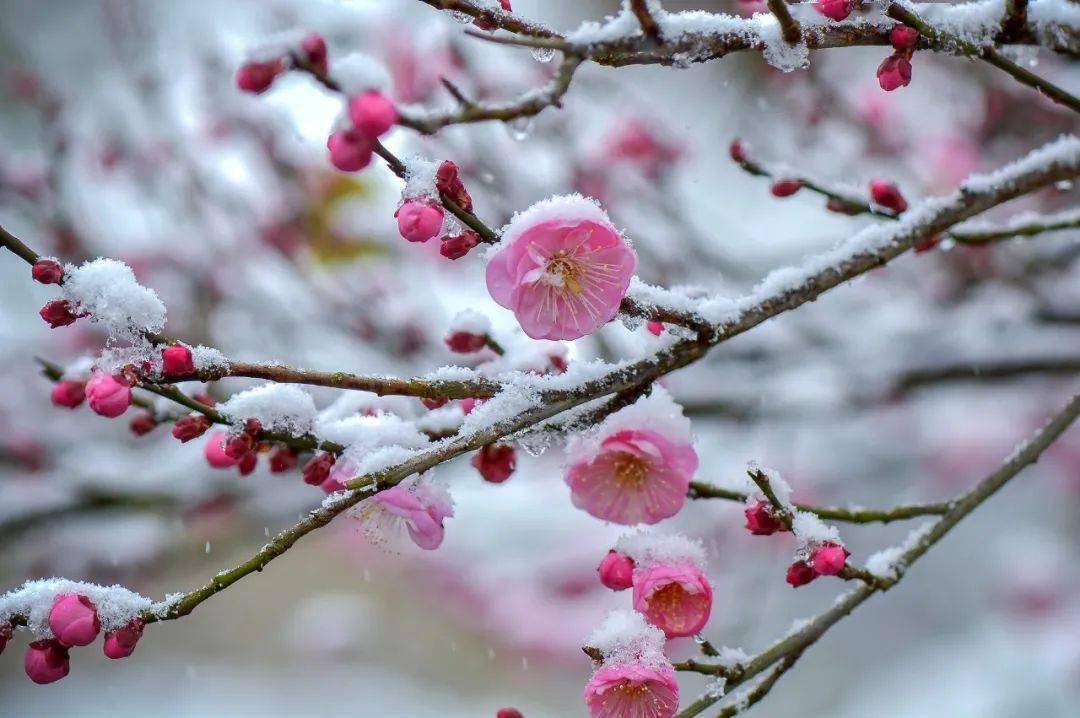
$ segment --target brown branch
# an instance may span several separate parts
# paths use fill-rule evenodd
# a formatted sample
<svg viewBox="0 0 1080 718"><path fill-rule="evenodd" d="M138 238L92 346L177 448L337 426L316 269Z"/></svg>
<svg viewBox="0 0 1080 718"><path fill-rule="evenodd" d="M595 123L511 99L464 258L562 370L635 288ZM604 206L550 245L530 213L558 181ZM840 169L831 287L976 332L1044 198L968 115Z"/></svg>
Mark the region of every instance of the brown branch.
<svg viewBox="0 0 1080 718"><path fill-rule="evenodd" d="M784 39L790 44L797 44L800 40L802 36L802 29L799 23L792 16L788 10L786 0L767 0L767 5L770 11L776 18L781 28Z"/></svg>
<svg viewBox="0 0 1080 718"><path fill-rule="evenodd" d="M1020 36L1027 24L1027 18L1028 0L1005 0L1005 15L1002 21L1001 30L997 37L997 43L1005 43L1016 37Z"/></svg>
<svg viewBox="0 0 1080 718"><path fill-rule="evenodd" d="M899 398L918 388L940 382L960 380L977 381L988 381L1012 378L1034 374L1044 374L1069 376L1080 373L1080 357L1064 357L1060 358L1042 358L1011 360L997 360L981 363L965 362L906 371L898 377L890 394L890 398Z"/></svg>
<svg viewBox="0 0 1080 718"><path fill-rule="evenodd" d="M645 36L655 43L662 41L661 36L661 30L659 25L653 16L648 4L648 0L630 0L630 7L632 11L637 18Z"/></svg>
<svg viewBox="0 0 1080 718"><path fill-rule="evenodd" d="M554 38L561 37L556 32L539 23L521 18L513 13L492 6L481 6L469 0L419 0L435 9L465 14L501 29L527 36L543 38Z"/></svg>

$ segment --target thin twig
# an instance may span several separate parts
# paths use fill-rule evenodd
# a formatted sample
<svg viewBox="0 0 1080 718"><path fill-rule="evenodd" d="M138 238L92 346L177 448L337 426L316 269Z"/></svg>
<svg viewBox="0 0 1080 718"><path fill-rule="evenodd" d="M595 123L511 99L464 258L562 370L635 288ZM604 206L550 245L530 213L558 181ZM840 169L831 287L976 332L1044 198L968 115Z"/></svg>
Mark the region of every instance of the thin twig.
<svg viewBox="0 0 1080 718"><path fill-rule="evenodd" d="M802 34L801 25L792 16L787 7L786 0L767 0L767 6L776 19L781 28L784 39L790 44L796 44L801 40Z"/></svg>

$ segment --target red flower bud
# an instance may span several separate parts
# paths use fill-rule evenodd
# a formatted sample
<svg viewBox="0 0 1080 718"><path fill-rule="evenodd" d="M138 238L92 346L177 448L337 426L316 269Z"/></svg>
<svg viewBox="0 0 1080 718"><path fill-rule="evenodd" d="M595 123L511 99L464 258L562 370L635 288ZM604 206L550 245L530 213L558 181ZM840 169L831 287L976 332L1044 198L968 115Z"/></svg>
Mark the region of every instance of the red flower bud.
<svg viewBox="0 0 1080 718"><path fill-rule="evenodd" d="M447 236L443 238L440 248L440 254L448 259L455 260L464 257L469 251L480 243L480 239L476 232L469 230L464 230L461 234L452 236Z"/></svg>
<svg viewBox="0 0 1080 718"><path fill-rule="evenodd" d="M334 455L328 452L320 452L307 461L302 470L302 478L305 483L316 486L321 485L328 477L330 471L336 460Z"/></svg>
<svg viewBox="0 0 1080 718"><path fill-rule="evenodd" d="M176 343L162 350L162 372L167 377L180 377L193 375L196 371L191 350L182 344Z"/></svg>
<svg viewBox="0 0 1080 718"><path fill-rule="evenodd" d="M909 59L903 54L895 53L885 58L878 68L876 74L881 88L886 91L891 91L906 86L910 83L912 75L912 69Z"/></svg>
<svg viewBox="0 0 1080 718"><path fill-rule="evenodd" d="M46 303L38 313L47 324L52 328L56 328L69 325L75 322L80 315L74 314L73 309L68 301L58 299Z"/></svg>
<svg viewBox="0 0 1080 718"><path fill-rule="evenodd" d="M190 414L179 418L175 422L172 429L172 435L177 439L185 443L200 436L206 432L212 424L211 420L203 414Z"/></svg>
<svg viewBox="0 0 1080 718"><path fill-rule="evenodd" d="M436 409L445 405L450 400L444 397L434 398L422 397L420 400L423 405L424 406L429 409Z"/></svg>
<svg viewBox="0 0 1080 718"><path fill-rule="evenodd" d="M258 94L263 92L271 86L276 77L284 71L284 63L279 58L264 62L250 62L241 66L236 73L236 83L238 88L244 91Z"/></svg>
<svg viewBox="0 0 1080 718"><path fill-rule="evenodd" d="M32 276L33 280L43 284L61 284L64 272L62 265L54 259L38 259L32 266Z"/></svg>
<svg viewBox="0 0 1080 718"><path fill-rule="evenodd" d="M237 465L240 476L246 476L252 473L256 467L258 456L256 452L250 452L240 459Z"/></svg>
<svg viewBox="0 0 1080 718"><path fill-rule="evenodd" d="M568 364L566 360L562 355L556 354L552 354L548 357L552 370L552 372L556 374L561 374L567 372Z"/></svg>
<svg viewBox="0 0 1080 718"><path fill-rule="evenodd" d="M438 191L446 196L467 212L472 212L472 199L459 176L458 169L454 162L446 160L439 167L436 173L435 185Z"/></svg>
<svg viewBox="0 0 1080 718"><path fill-rule="evenodd" d="M796 588L807 584L816 579L818 575L810 565L804 561L796 561L790 565L787 571L786 580L792 587Z"/></svg>
<svg viewBox="0 0 1080 718"><path fill-rule="evenodd" d="M448 334L444 339L446 346L452 351L458 353L471 353L479 351L485 347L487 342L487 334L478 334L462 331L456 331Z"/></svg>
<svg viewBox="0 0 1080 718"><path fill-rule="evenodd" d="M251 434L246 432L238 434L230 434L224 443L223 448L224 454L235 461L239 461L246 455L252 452L255 447L255 440Z"/></svg>
<svg viewBox="0 0 1080 718"><path fill-rule="evenodd" d="M749 147L736 137L729 145L729 153L732 160L740 164L747 162L749 158Z"/></svg>
<svg viewBox="0 0 1080 718"><path fill-rule="evenodd" d="M935 236L930 238L921 240L913 244L913 248L916 253L920 253L928 251L934 248L940 241L940 236Z"/></svg>
<svg viewBox="0 0 1080 718"><path fill-rule="evenodd" d="M123 627L106 633L103 646L104 654L111 659L121 659L130 656L143 634L144 624L142 618L135 618Z"/></svg>
<svg viewBox="0 0 1080 718"><path fill-rule="evenodd" d="M850 553L844 546L833 542L824 542L812 550L809 562L817 575L835 575L842 570Z"/></svg>
<svg viewBox="0 0 1080 718"><path fill-rule="evenodd" d="M871 196L874 202L892 211L897 214L900 214L907 210L908 204L895 183L886 180L876 179L870 182L870 190Z"/></svg>
<svg viewBox="0 0 1080 718"><path fill-rule="evenodd" d="M131 432L137 436L142 436L150 432L156 427L158 423L153 413L146 411L140 411L129 421L129 428Z"/></svg>
<svg viewBox="0 0 1080 718"><path fill-rule="evenodd" d="M746 528L754 535L770 535L779 531L786 531L786 526L773 513L767 501L759 501L752 506L747 507L744 511L746 519Z"/></svg>
<svg viewBox="0 0 1080 718"><path fill-rule="evenodd" d="M51 392L51 400L54 405L65 407L73 409L82 404L85 399L85 383L77 381L63 380L55 383Z"/></svg>
<svg viewBox="0 0 1080 718"><path fill-rule="evenodd" d="M634 562L630 557L611 549L601 562L597 570L602 585L612 590L617 591L628 589L633 585L632 577Z"/></svg>
<svg viewBox="0 0 1080 718"><path fill-rule="evenodd" d="M490 444L483 447L474 454L471 460L473 467L477 469L484 480L493 483L501 483L507 480L515 470L516 464L516 454L513 446L506 444Z"/></svg>
<svg viewBox="0 0 1080 718"><path fill-rule="evenodd" d="M814 0L812 4L815 10L826 17L837 21L841 21L847 18L853 10L857 0Z"/></svg>
<svg viewBox="0 0 1080 718"><path fill-rule="evenodd" d="M780 179L774 181L770 189L771 193L777 197L786 197L795 194L804 186L802 181L798 179Z"/></svg>
<svg viewBox="0 0 1080 718"><path fill-rule="evenodd" d="M328 68L328 56L327 47L324 39L319 33L311 32L302 39L300 46L301 51L306 61L318 75L326 75Z"/></svg>
<svg viewBox="0 0 1080 718"><path fill-rule="evenodd" d="M496 718L524 718L524 717L521 711L512 707L506 707L498 710L496 714ZM508 0L500 0L507 6L506 9L509 9L509 4Z"/></svg>
<svg viewBox="0 0 1080 718"><path fill-rule="evenodd" d="M298 462L298 454L291 447L285 446L277 446L269 453L269 467L271 472L276 473L282 473L288 471L297 466Z"/></svg>
<svg viewBox="0 0 1080 718"><path fill-rule="evenodd" d="M899 51L915 49L920 36L917 29L903 25L897 25L890 30L890 42L894 49Z"/></svg>

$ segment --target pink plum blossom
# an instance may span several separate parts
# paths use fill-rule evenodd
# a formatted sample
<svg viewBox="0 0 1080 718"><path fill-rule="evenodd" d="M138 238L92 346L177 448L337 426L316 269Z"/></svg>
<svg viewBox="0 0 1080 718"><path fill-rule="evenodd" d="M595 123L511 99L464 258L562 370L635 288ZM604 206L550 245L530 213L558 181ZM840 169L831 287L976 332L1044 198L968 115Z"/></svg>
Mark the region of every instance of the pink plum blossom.
<svg viewBox="0 0 1080 718"><path fill-rule="evenodd" d="M636 254L610 223L586 219L551 219L535 224L520 232L492 258L488 265L486 277L489 293L498 304L512 310L526 334L535 339L572 340L591 334L612 319L617 313L637 264Z"/></svg>
<svg viewBox="0 0 1080 718"><path fill-rule="evenodd" d="M142 636L144 625L142 619L137 618L120 628L106 633L103 648L104 654L111 659L118 659L125 658L131 655Z"/></svg>
<svg viewBox="0 0 1080 718"><path fill-rule="evenodd" d="M821 14L833 20L840 21L846 19L852 12L857 0L814 0L812 6Z"/></svg>
<svg viewBox="0 0 1080 718"><path fill-rule="evenodd" d="M876 74L881 88L886 91L891 91L906 86L910 83L912 75L912 69L909 58L900 52L896 52L885 58L879 66Z"/></svg>
<svg viewBox="0 0 1080 718"><path fill-rule="evenodd" d="M50 399L54 405L74 409L83 403L86 395L84 382L68 380L63 380L55 383L51 391Z"/></svg>
<svg viewBox="0 0 1080 718"><path fill-rule="evenodd" d="M180 343L175 343L162 350L162 373L168 377L174 377L187 376L195 373L196 369L190 348Z"/></svg>
<svg viewBox="0 0 1080 718"><path fill-rule="evenodd" d="M130 385L124 380L106 372L95 371L86 385L86 394L88 398L90 408L97 414L110 418L114 418L123 414L131 404L132 394Z"/></svg>
<svg viewBox="0 0 1080 718"><path fill-rule="evenodd" d="M56 639L65 646L84 646L92 642L100 631L100 624L95 605L85 596L73 594L64 594L55 598L49 614L49 627Z"/></svg>
<svg viewBox="0 0 1080 718"><path fill-rule="evenodd" d="M229 468L236 465L238 460L226 453L225 444L227 434L224 430L211 433L204 446L204 455L208 463L211 467L220 469Z"/></svg>
<svg viewBox="0 0 1080 718"><path fill-rule="evenodd" d="M398 117L394 104L384 95L376 91L368 91L350 99L348 103L348 115L356 130L365 138L369 140L374 140L387 132L392 128Z"/></svg>
<svg viewBox="0 0 1080 718"><path fill-rule="evenodd" d="M850 553L842 545L832 542L824 542L811 551L809 563L817 575L836 575L842 570Z"/></svg>
<svg viewBox="0 0 1080 718"><path fill-rule="evenodd" d="M35 684L48 684L61 679L68 675L70 668L68 649L57 641L52 639L34 641L29 644L24 660L24 668L27 675Z"/></svg>
<svg viewBox="0 0 1080 718"><path fill-rule="evenodd" d="M572 465L565 478L570 487L574 505L601 519L627 525L642 523L653 524L676 514L683 507L690 481L698 465L697 455L690 443L676 443L654 430L622 429L606 437L595 454Z"/></svg>
<svg viewBox="0 0 1080 718"><path fill-rule="evenodd" d="M670 718L676 714L679 702L679 690L674 671L670 665L631 662L604 666L594 674L585 686L584 699L591 718Z"/></svg>
<svg viewBox="0 0 1080 718"><path fill-rule="evenodd" d="M708 621L712 605L712 589L706 577L698 566L688 563L671 563L659 562L635 572L633 579L633 606L651 623L662 630L668 638L693 635L699 632Z"/></svg>
<svg viewBox="0 0 1080 718"><path fill-rule="evenodd" d="M415 544L424 550L434 550L442 543L444 532L443 521L454 514L449 494L435 484L415 482L409 485L397 485L381 491L362 503L359 514L373 540L380 541L396 527L403 525Z"/></svg>
<svg viewBox="0 0 1080 718"><path fill-rule="evenodd" d="M431 201L419 199L411 199L404 202L395 213L399 232L403 238L411 242L425 242L438 235L442 227L444 216L444 210Z"/></svg>
<svg viewBox="0 0 1080 718"><path fill-rule="evenodd" d="M597 570L602 585L614 591L620 591L630 588L633 584L634 560L627 555L611 549L604 557Z"/></svg>
<svg viewBox="0 0 1080 718"><path fill-rule="evenodd" d="M327 143L331 163L339 170L346 172L352 172L362 170L370 163L372 156L372 145L371 140L352 129L334 131L328 138Z"/></svg>

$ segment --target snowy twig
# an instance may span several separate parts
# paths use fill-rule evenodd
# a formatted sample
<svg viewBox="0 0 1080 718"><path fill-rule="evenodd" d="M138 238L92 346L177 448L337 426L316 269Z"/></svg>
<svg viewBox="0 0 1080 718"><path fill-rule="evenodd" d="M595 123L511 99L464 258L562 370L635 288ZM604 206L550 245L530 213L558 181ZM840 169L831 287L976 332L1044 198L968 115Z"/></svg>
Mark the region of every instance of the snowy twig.
<svg viewBox="0 0 1080 718"><path fill-rule="evenodd" d="M630 7L632 11L637 18L642 30L643 34L653 42L659 42L661 39L661 33L660 28L649 6L648 0L630 0Z"/></svg>
<svg viewBox="0 0 1080 718"><path fill-rule="evenodd" d="M902 577L905 570L942 538L962 520L1026 467L1031 464L1070 426L1080 413L1080 395L1076 395L1048 423L1025 442L995 471L983 479L970 491L953 501L950 509L909 547L900 554L894 565L895 576L887 585L892 585ZM753 658L725 674L727 689L732 688L745 682L779 662L800 654L819 639L836 623L885 586L868 583L862 583L836 600L831 607L806 623L803 627L779 640ZM710 693L701 696L677 714L677 718L690 718L699 714L722 698Z"/></svg>
<svg viewBox="0 0 1080 718"><path fill-rule="evenodd" d="M799 42L802 36L802 29L800 23L794 19L788 9L786 0L767 0L767 4L769 11L773 14L781 28L784 39L790 44L795 44Z"/></svg>
<svg viewBox="0 0 1080 718"><path fill-rule="evenodd" d="M495 5L477 3L470 0L419 0L425 4L437 9L467 15L493 26L507 31L540 38L551 37L560 37L557 33L539 23L524 19L511 12L504 11Z"/></svg>

